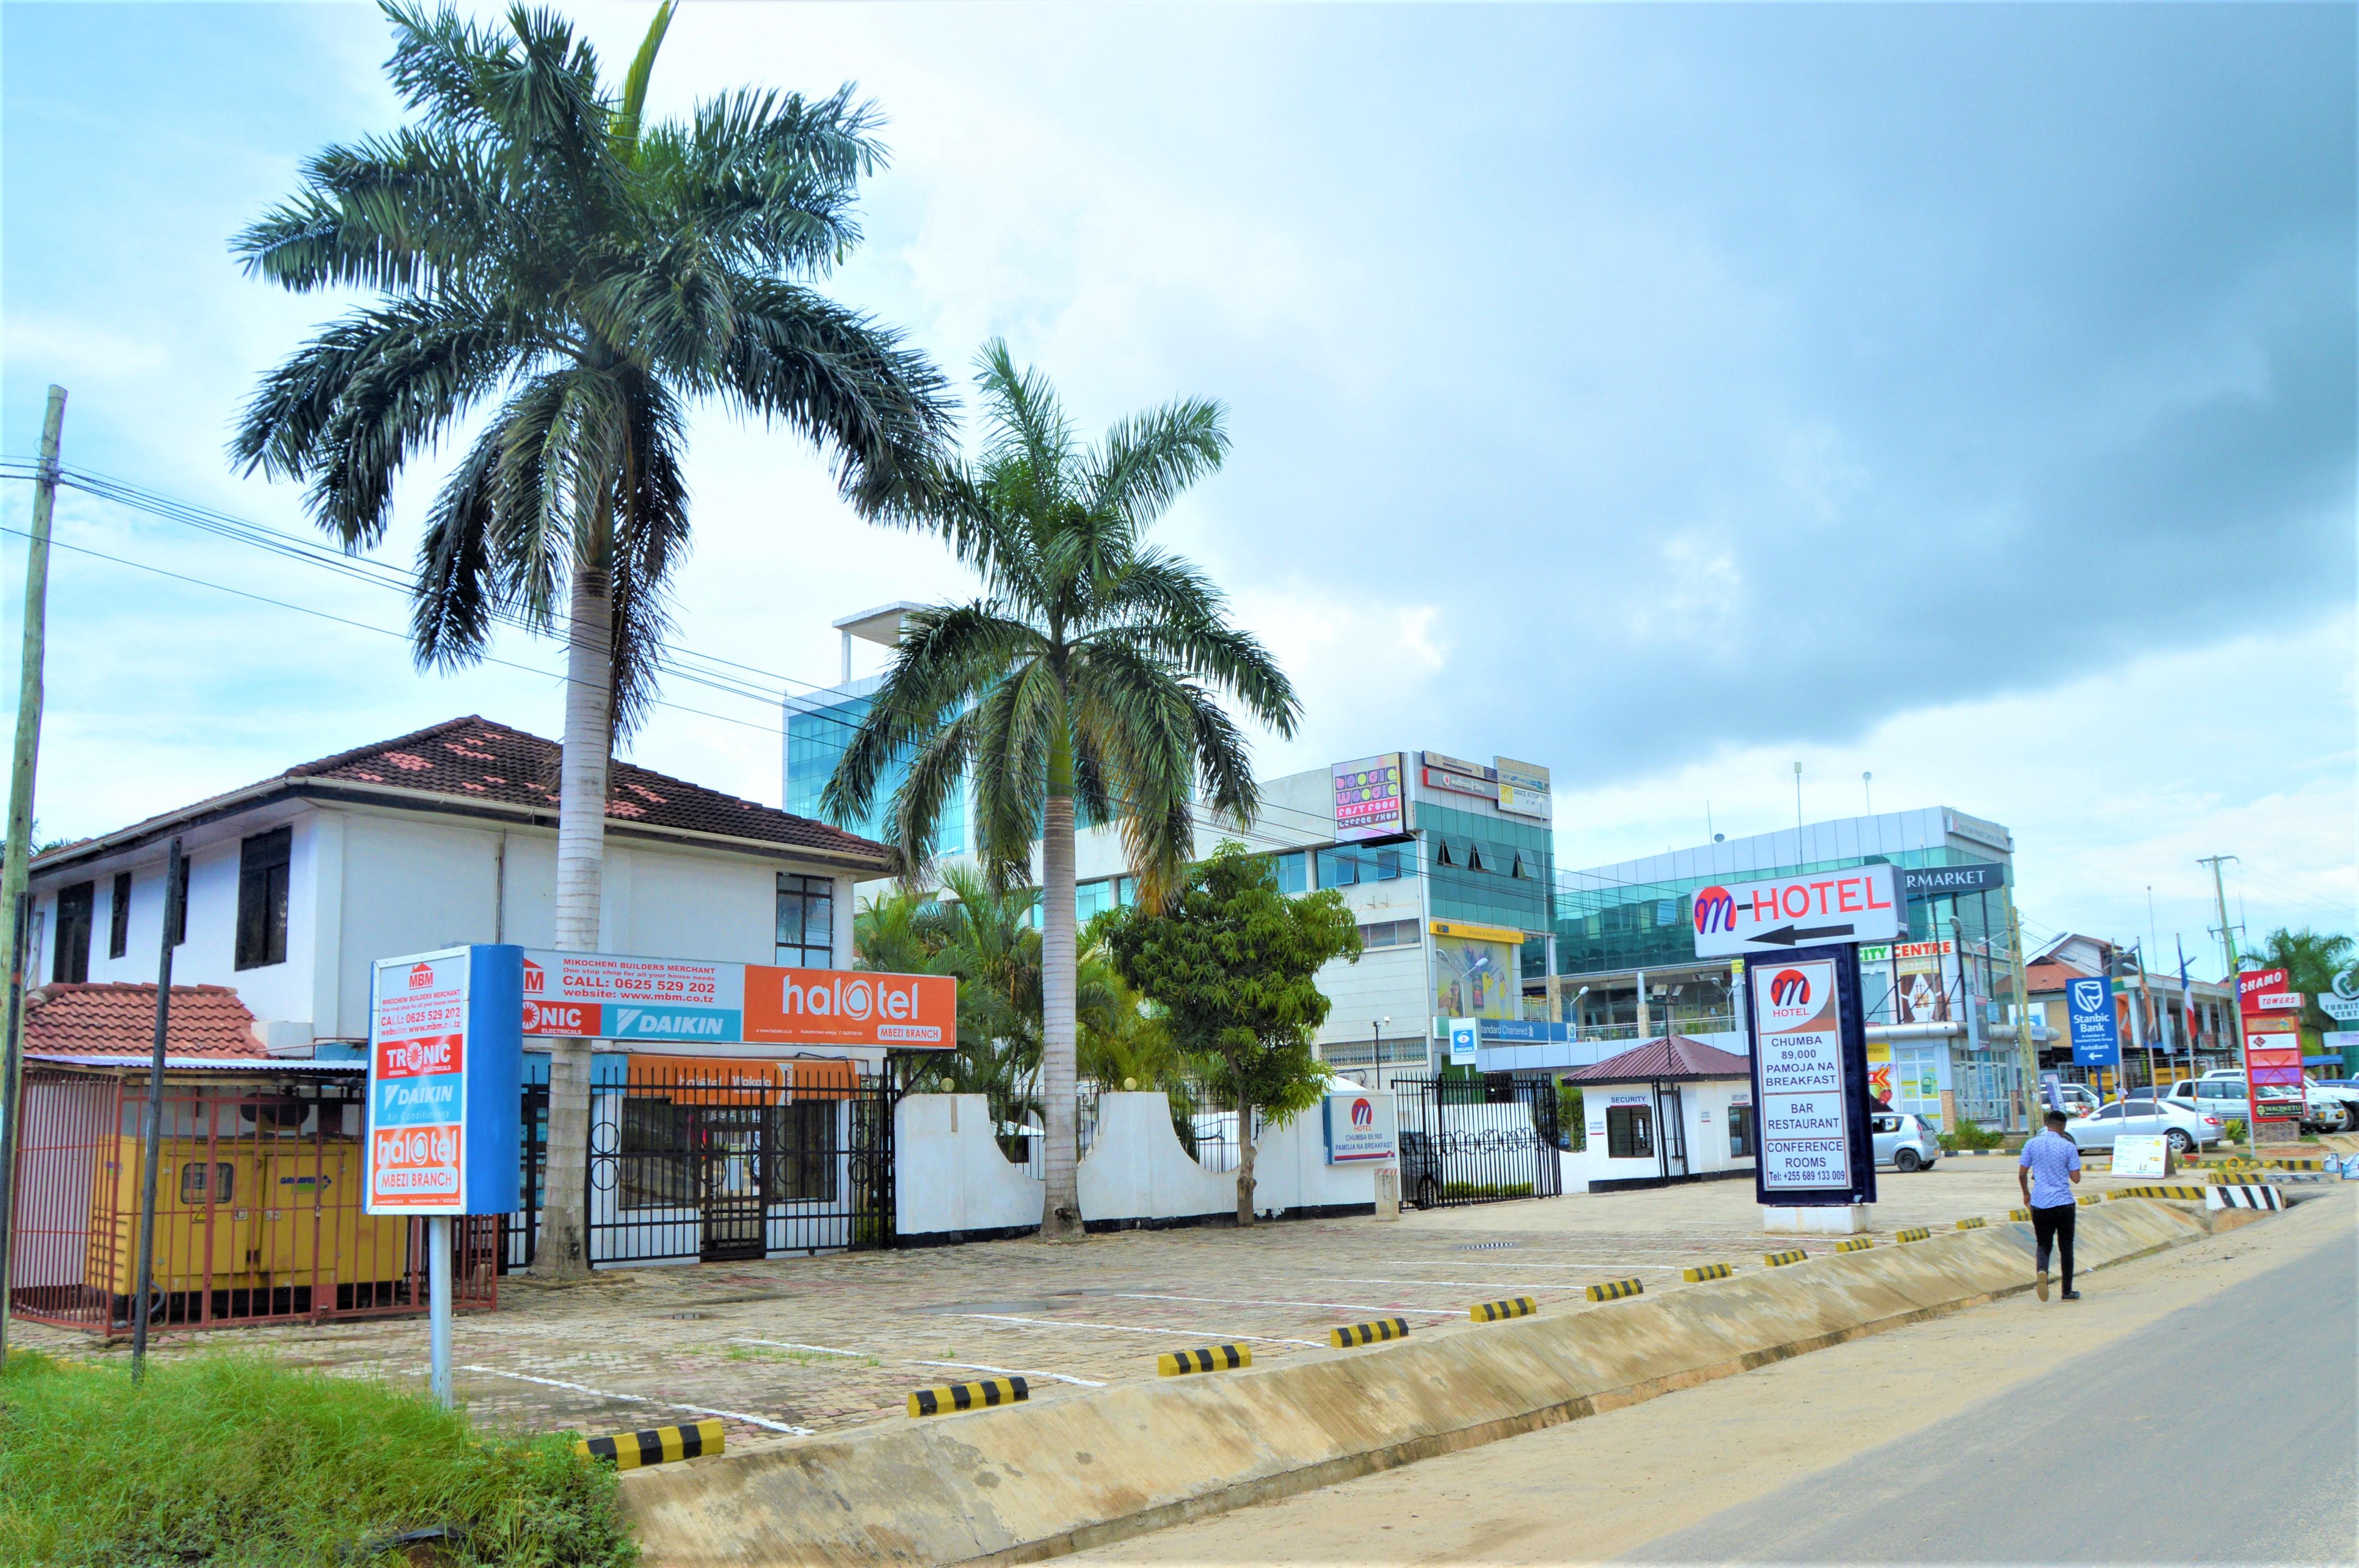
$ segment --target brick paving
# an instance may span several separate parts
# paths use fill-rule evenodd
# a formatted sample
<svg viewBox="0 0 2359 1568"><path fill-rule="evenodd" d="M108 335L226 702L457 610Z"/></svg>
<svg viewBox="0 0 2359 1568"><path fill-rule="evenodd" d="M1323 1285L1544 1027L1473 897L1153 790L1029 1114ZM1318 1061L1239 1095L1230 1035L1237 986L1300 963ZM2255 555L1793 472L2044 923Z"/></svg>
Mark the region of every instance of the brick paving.
<svg viewBox="0 0 2359 1568"><path fill-rule="evenodd" d="M913 1388L999 1373L1026 1375L1038 1400L1155 1372L1157 1353L1231 1341L1250 1345L1256 1363L1327 1354L1329 1328L1377 1316L1406 1316L1414 1334L1485 1332L1465 1317L1472 1303L1529 1294L1545 1313L1598 1310L1582 1298L1588 1283L1637 1276L1650 1293L1681 1288L1680 1269L1709 1260L1755 1267L1769 1244L1830 1252L1835 1238L1764 1238L1749 1182L1720 1182L1655 1192L1513 1202L1405 1216L1397 1224L1362 1218L1100 1235L1065 1246L1030 1240L599 1272L586 1284L553 1289L514 1275L500 1281L498 1311L460 1317L453 1332L457 1390L478 1420L499 1425L599 1433L720 1414L734 1448L902 1417ZM399 1319L163 1336L157 1353L170 1357L206 1345L264 1349L299 1366L421 1385L427 1369L424 1321ZM2013 1161L1949 1162L1919 1177L1886 1176L1877 1230L2003 1213L2014 1200ZM124 1357L72 1333L22 1323L16 1342L71 1355Z"/></svg>

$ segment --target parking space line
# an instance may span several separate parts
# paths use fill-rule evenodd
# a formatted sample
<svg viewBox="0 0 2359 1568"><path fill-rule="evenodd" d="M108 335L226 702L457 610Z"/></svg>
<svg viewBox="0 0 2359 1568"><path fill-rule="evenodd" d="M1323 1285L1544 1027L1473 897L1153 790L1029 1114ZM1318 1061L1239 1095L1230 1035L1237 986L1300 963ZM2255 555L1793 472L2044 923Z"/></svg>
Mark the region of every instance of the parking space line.
<svg viewBox="0 0 2359 1568"><path fill-rule="evenodd" d="M783 1348L853 1358L870 1359L870 1353L791 1342L782 1342L758 1338L738 1337L734 1342L745 1344Z"/></svg>
<svg viewBox="0 0 2359 1568"><path fill-rule="evenodd" d="M1216 1304L1253 1304L1294 1306L1359 1312L1392 1313L1409 1312L1423 1315L1457 1316L1459 1312L1406 1307L1397 1303L1381 1305L1285 1300L1227 1298L1206 1298L1139 1292L1103 1292L1116 1299L1139 1299Z"/></svg>
<svg viewBox="0 0 2359 1568"><path fill-rule="evenodd" d="M1579 1285L1523 1282L1506 1282L1495 1281L1473 1281L1459 1280L1443 1280L1432 1281L1359 1278L1336 1278L1335 1282L1370 1282L1482 1289L1510 1289L1572 1292L1581 1289ZM1600 1264L1593 1267L1603 1268L1608 1265ZM1445 1315L1456 1316L1455 1312Z"/></svg>
<svg viewBox="0 0 2359 1568"><path fill-rule="evenodd" d="M1103 1382L1045 1371L1007 1368L980 1364L934 1360L912 1360L909 1364L920 1366L977 1370L1002 1376L1017 1376L1030 1378L1044 1378L1080 1387L1097 1388L1107 1386Z"/></svg>
<svg viewBox="0 0 2359 1568"><path fill-rule="evenodd" d="M642 1403L732 1420L792 1435L812 1435L815 1429L777 1422L750 1414L595 1389L582 1384L512 1372L478 1365L465 1365L460 1369L589 1394L607 1400Z"/></svg>
<svg viewBox="0 0 2359 1568"><path fill-rule="evenodd" d="M1198 1329L1177 1329L1082 1323L1060 1320L1045 1320L995 1314L958 1314L950 1315L1050 1328L1079 1329L1152 1335L1168 1338L1177 1336L1202 1336L1212 1331ZM1262 1336L1222 1331L1212 1336L1217 1339L1284 1344L1323 1349L1329 1347L1320 1342L1276 1336Z"/></svg>

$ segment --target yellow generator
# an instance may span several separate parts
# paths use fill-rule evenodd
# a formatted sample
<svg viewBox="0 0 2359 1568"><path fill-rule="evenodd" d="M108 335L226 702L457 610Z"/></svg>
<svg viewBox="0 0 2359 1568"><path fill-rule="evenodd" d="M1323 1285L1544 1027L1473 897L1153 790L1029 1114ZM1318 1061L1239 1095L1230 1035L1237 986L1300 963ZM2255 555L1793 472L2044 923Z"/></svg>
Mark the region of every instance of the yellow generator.
<svg viewBox="0 0 2359 1568"><path fill-rule="evenodd" d="M230 1139L176 1138L160 1141L153 1263L154 1289L165 1298L200 1292L310 1291L314 1310L334 1307L340 1287L394 1284L408 1274L408 1221L402 1217L371 1217L363 1212L362 1152L358 1141L344 1138L277 1140L249 1135ZM99 1163L85 1278L90 1286L126 1299L136 1293L144 1162L144 1139L128 1133L113 1140L112 1157Z"/></svg>

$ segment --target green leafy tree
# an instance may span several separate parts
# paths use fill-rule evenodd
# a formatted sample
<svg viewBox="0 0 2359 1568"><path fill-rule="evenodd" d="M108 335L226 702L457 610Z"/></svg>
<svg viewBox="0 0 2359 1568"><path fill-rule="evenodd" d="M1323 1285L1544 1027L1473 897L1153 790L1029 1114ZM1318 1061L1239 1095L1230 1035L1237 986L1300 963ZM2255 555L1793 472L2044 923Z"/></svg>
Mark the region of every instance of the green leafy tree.
<svg viewBox="0 0 2359 1568"><path fill-rule="evenodd" d="M1076 822L1114 822L1148 903L1166 896L1190 856L1199 806L1243 822L1258 806L1246 743L1219 697L1288 736L1299 708L1288 681L1256 639L1229 625L1224 597L1186 561L1145 544L1147 529L1193 481L1216 470L1229 446L1218 404L1185 399L1120 422L1094 447L1083 447L1044 376L1015 367L1005 344L985 347L979 380L988 434L977 461L948 466L907 520L938 528L984 583L983 599L910 613L887 671L824 794L825 809L835 821L865 819L889 768L907 755L908 772L888 806L889 836L908 866L920 867L951 793L973 780L982 856L997 878L1029 880L1034 838L1041 844L1043 1046L1048 1235L1078 1237L1076 1061L1079 973L1074 868Z"/></svg>
<svg viewBox="0 0 2359 1568"><path fill-rule="evenodd" d="M1279 1127L1318 1103L1328 1076L1310 1046L1332 1005L1314 978L1323 965L1339 957L1356 963L1363 948L1355 916L1334 889L1292 898L1280 892L1269 860L1225 840L1210 859L1191 868L1177 898L1160 912L1142 904L1105 916L1101 937L1119 974L1164 1011L1172 1039L1181 1052L1203 1061L1235 1098L1238 1122L1237 1220L1242 1227L1253 1224L1256 1113Z"/></svg>
<svg viewBox="0 0 2359 1568"><path fill-rule="evenodd" d="M394 134L327 148L305 163L297 194L235 238L248 273L297 292L358 289L378 297L332 323L266 377L242 416L231 449L241 468L306 481L314 521L350 549L375 546L388 529L396 477L485 405L489 414L430 506L415 588L411 638L420 664L449 668L480 659L500 621L566 633L568 651L558 832L555 946L595 949L610 755L655 703L670 577L690 544L683 436L688 407L700 398L789 428L832 454L844 499L872 517L913 504L950 420L942 378L893 334L812 287L860 238L851 213L859 180L882 164L875 113L842 89L822 99L746 90L702 103L680 123L644 119L648 81L674 7L666 0L617 92L602 83L597 56L555 12L514 7L500 27L409 5L386 5L396 39L387 72L414 118ZM590 1043L553 1042L548 1184L537 1272L583 1271Z"/></svg>
<svg viewBox="0 0 2359 1568"><path fill-rule="evenodd" d="M2306 997L2300 1028L2315 1034L2338 1027L2319 1004L2319 997L2332 992L2335 977L2352 965L2354 949L2354 938L2346 935L2317 932L2307 926L2297 932L2281 927L2270 933L2258 951L2245 956L2243 962L2247 968L2284 968L2288 971L2289 988Z"/></svg>

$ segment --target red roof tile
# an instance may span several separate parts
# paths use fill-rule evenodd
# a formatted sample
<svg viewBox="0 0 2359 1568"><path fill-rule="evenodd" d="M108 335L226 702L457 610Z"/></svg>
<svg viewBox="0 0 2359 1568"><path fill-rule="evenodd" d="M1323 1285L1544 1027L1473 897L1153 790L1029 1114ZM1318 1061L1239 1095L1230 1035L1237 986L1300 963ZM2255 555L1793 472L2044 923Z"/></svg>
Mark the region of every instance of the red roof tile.
<svg viewBox="0 0 2359 1568"><path fill-rule="evenodd" d="M23 1047L27 1054L92 1054L145 1053L152 1049L156 993L154 983L59 983L28 990L24 1000ZM169 1056L262 1057L267 1054L250 1032L254 1019L233 989L215 985L174 986L168 1021L167 1047Z"/></svg>
<svg viewBox="0 0 2359 1568"><path fill-rule="evenodd" d="M288 769L285 778L355 781L475 801L494 801L553 813L559 805L560 744L478 717L472 716ZM885 860L883 847L830 826L618 761L610 767L608 817L642 826L742 838Z"/></svg>
<svg viewBox="0 0 2359 1568"><path fill-rule="evenodd" d="M1607 1083L1719 1078L1749 1078L1749 1059L1687 1037L1674 1036L1649 1041L1631 1050L1566 1076L1577 1081Z"/></svg>
<svg viewBox="0 0 2359 1568"><path fill-rule="evenodd" d="M2050 994L2062 992L2070 979L2093 978L2085 971L2053 959L2042 959L2027 964L2024 973L2027 994Z"/></svg>

